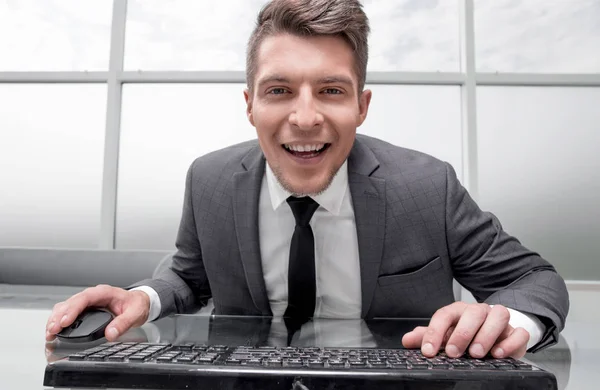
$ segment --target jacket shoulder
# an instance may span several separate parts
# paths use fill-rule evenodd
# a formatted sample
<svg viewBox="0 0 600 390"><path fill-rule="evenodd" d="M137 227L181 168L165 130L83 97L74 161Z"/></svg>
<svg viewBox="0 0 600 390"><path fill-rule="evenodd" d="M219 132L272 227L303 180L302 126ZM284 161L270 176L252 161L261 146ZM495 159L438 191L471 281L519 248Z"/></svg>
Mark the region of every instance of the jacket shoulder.
<svg viewBox="0 0 600 390"><path fill-rule="evenodd" d="M192 163L190 169L194 177L200 178L209 175L209 176L222 175L228 172L232 173L239 171L243 159L253 150L258 147L258 140L250 140L223 148L203 155L195 159Z"/></svg>
<svg viewBox="0 0 600 390"><path fill-rule="evenodd" d="M394 145L388 142L375 138L362 135L356 138L371 150L379 162L379 168L374 172L374 176L394 180L394 179L406 181L408 178L411 181L424 179L430 177L439 177L445 180L448 169L452 170L450 164L435 157L419 151Z"/></svg>

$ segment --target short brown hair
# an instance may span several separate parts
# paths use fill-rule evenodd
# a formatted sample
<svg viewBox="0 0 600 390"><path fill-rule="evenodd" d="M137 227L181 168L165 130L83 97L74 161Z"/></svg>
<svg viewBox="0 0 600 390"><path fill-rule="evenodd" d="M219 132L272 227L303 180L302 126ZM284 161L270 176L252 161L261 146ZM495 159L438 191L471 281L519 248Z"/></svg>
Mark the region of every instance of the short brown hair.
<svg viewBox="0 0 600 390"><path fill-rule="evenodd" d="M319 36L326 35L339 36L346 40L354 50L355 70L358 80L358 90L362 91L365 83L368 58L368 35L370 31L367 17L359 0L273 0L263 7L258 16L256 25L248 43L246 62L246 76L248 89L252 92L256 71L256 65L259 47L264 38L281 33L287 33L298 36Z"/></svg>

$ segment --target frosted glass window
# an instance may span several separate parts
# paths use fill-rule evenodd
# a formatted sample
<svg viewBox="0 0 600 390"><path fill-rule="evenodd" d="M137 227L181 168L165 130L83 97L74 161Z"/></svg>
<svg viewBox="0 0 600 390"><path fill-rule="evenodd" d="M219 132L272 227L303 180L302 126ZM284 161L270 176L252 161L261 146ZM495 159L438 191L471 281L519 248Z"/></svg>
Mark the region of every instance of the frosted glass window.
<svg viewBox="0 0 600 390"><path fill-rule="evenodd" d="M245 114L246 106L243 96L244 84L146 84L146 85L124 85L119 168L117 227L117 249L173 249L181 214L186 172L194 159L209 152L243 141L256 138L255 129L249 123Z"/></svg>
<svg viewBox="0 0 600 390"><path fill-rule="evenodd" d="M567 279L596 280L600 278L600 158L597 151L600 141L600 111L597 106L600 101L600 88L500 87L479 87L478 93L480 204L497 215L507 231L515 235L529 248L538 252L557 267L560 273Z"/></svg>
<svg viewBox="0 0 600 390"><path fill-rule="evenodd" d="M369 39L369 71L459 71L460 66L459 57L459 11L458 0L363 0L364 9L370 21L371 33Z"/></svg>
<svg viewBox="0 0 600 390"><path fill-rule="evenodd" d="M600 73L600 0L528 0L524 1L512 0L475 0L475 30L477 70L487 72L576 73Z"/></svg>
<svg viewBox="0 0 600 390"><path fill-rule="evenodd" d="M247 41L254 27L258 13L267 0L237 0L215 1L177 0L172 1L154 0L129 0L126 35L125 68L131 70L244 70ZM364 0L363 4L371 25L369 70L387 71L392 70L440 70L459 71L458 0L429 1L421 0Z"/></svg>
<svg viewBox="0 0 600 390"><path fill-rule="evenodd" d="M451 164L461 179L462 171L461 105L460 87L448 86L409 86L387 85L370 85L366 87L373 91L373 95L366 121L358 130L358 132L382 139L396 145L420 151L434 156Z"/></svg>
<svg viewBox="0 0 600 390"><path fill-rule="evenodd" d="M242 84L176 84L160 85L128 85L124 86L117 221L117 249L173 249L181 214L186 170L196 157L238 142L256 138L255 129L247 122ZM458 87L412 87L374 86L374 95L369 118L359 131L403 146L417 148L451 162L460 174L460 92Z"/></svg>
<svg viewBox="0 0 600 390"><path fill-rule="evenodd" d="M108 70L111 19L112 15L112 0L19 0L17 1L0 1L0 50L1 56L0 71L61 71Z"/></svg>
<svg viewBox="0 0 600 390"><path fill-rule="evenodd" d="M102 85L78 85L0 84L0 182L2 186L0 193L0 246L87 248L97 248L99 231L106 106L106 87Z"/></svg>

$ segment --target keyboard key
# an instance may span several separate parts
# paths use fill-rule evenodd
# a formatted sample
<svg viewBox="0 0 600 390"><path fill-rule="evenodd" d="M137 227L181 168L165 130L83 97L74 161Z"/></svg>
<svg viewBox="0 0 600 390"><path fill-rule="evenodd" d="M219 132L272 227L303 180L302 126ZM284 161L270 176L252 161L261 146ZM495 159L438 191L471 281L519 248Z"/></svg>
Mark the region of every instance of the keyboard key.
<svg viewBox="0 0 600 390"><path fill-rule="evenodd" d="M92 356L88 356L87 360L94 361L104 361L106 357L106 355L90 355Z"/></svg>
<svg viewBox="0 0 600 390"><path fill-rule="evenodd" d="M188 351L193 349L194 345L194 343L186 343L178 345L178 346L180 350L188 350Z"/></svg>
<svg viewBox="0 0 600 390"><path fill-rule="evenodd" d="M498 365L494 367L499 370L514 370L515 368L514 366L510 365Z"/></svg>
<svg viewBox="0 0 600 390"><path fill-rule="evenodd" d="M281 366L282 364L282 359L276 358L266 359L266 365L270 367L274 367Z"/></svg>
<svg viewBox="0 0 600 390"><path fill-rule="evenodd" d="M472 367L471 365L465 362L451 362L452 366L456 369L471 369Z"/></svg>
<svg viewBox="0 0 600 390"><path fill-rule="evenodd" d="M68 356L68 359L71 360L76 361L80 361L85 360L86 356L87 355L81 354L75 353L77 354L72 354Z"/></svg>
<svg viewBox="0 0 600 390"><path fill-rule="evenodd" d="M304 365L303 361L300 359L288 359L285 363L286 366L289 367L303 367Z"/></svg>
<svg viewBox="0 0 600 390"><path fill-rule="evenodd" d="M533 367L531 365L523 363L524 364L515 364L516 368L520 370L533 370Z"/></svg>
<svg viewBox="0 0 600 390"><path fill-rule="evenodd" d="M365 362L361 360L353 360L351 361L349 360L350 367L365 367L367 366Z"/></svg>
<svg viewBox="0 0 600 390"><path fill-rule="evenodd" d="M262 366L262 360L260 359L248 359L242 363L242 365L253 366Z"/></svg>
<svg viewBox="0 0 600 390"><path fill-rule="evenodd" d="M105 343L104 343L97 347L109 347L121 344L121 342L107 342Z"/></svg>
<svg viewBox="0 0 600 390"><path fill-rule="evenodd" d="M132 355L130 356L129 356L128 360L132 362L144 362L148 357L140 355Z"/></svg>
<svg viewBox="0 0 600 390"><path fill-rule="evenodd" d="M493 369L496 368L492 365L488 363L482 362L471 362L471 365L476 369Z"/></svg>

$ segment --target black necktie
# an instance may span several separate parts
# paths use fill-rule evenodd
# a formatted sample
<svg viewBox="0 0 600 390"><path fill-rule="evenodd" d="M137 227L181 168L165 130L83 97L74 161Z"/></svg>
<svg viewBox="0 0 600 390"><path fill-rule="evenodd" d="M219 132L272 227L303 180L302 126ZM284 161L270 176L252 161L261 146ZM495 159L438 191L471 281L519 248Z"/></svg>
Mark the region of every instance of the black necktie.
<svg viewBox="0 0 600 390"><path fill-rule="evenodd" d="M309 224L311 218L319 206L314 200L309 197L296 198L290 197L286 200L290 206L296 220L296 224L291 243L289 260L288 279L288 305L286 310L284 316L304 322L313 316L315 308L316 292L315 267L315 257L314 238L312 230Z"/></svg>

